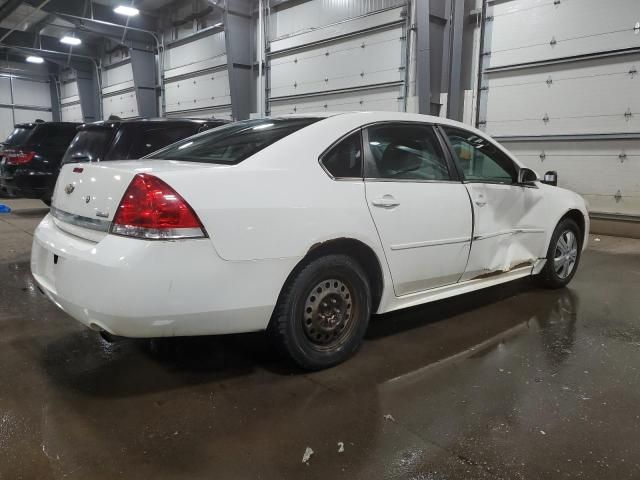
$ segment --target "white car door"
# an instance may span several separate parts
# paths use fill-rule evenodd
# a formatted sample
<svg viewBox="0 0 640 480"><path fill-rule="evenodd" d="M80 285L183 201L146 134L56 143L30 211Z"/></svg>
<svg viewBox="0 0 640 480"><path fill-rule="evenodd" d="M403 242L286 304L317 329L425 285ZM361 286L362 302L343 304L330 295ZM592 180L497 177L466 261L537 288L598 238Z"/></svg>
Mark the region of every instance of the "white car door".
<svg viewBox="0 0 640 480"><path fill-rule="evenodd" d="M461 281L473 279L484 275L507 271L522 266L533 264L537 259L545 256L545 221L543 199L538 188L534 186L517 185L517 173L519 168L507 155L486 139L466 130L445 126L441 126L442 130L447 137L464 177L474 211L474 228L472 245L468 263Z"/></svg>
<svg viewBox="0 0 640 480"><path fill-rule="evenodd" d="M472 230L472 212L468 193L458 177L452 162L431 125L419 123L382 123L367 127L364 132L365 172L365 186L367 203L382 243L393 281L395 295L400 296L457 282L464 271L468 259Z"/></svg>

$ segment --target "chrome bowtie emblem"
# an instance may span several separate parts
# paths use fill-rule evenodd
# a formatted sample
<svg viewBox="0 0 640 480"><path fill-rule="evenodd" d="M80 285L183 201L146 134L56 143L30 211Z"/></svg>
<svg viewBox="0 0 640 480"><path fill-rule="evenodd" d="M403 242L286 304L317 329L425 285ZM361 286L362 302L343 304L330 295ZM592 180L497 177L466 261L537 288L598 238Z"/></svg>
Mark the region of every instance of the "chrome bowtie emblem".
<svg viewBox="0 0 640 480"><path fill-rule="evenodd" d="M71 194L75 189L75 186L73 184L69 184L67 185L66 185L65 189L64 189L67 194Z"/></svg>

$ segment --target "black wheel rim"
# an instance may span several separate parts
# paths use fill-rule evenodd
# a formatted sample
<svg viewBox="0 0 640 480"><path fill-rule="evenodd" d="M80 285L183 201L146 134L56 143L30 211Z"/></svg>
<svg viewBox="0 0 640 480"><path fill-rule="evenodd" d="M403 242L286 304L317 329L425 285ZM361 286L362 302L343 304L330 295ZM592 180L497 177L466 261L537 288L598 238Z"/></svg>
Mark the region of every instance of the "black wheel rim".
<svg viewBox="0 0 640 480"><path fill-rule="evenodd" d="M305 300L303 316L303 329L306 336L313 348L320 351L330 351L343 344L349 337L354 328L357 308L353 294L353 290L346 281L335 278L330 278L318 282L309 292Z"/></svg>

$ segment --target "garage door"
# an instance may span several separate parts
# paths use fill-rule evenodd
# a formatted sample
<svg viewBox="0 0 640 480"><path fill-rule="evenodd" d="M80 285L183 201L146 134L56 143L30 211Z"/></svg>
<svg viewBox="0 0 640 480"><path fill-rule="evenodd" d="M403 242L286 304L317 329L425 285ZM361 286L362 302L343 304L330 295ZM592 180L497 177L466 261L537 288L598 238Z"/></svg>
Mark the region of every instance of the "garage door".
<svg viewBox="0 0 640 480"><path fill-rule="evenodd" d="M558 170L561 185L578 192L587 199L593 212L624 215L640 215L640 32L640 2L633 0L606 2L598 0L510 0L485 2L483 72L480 95L479 126L502 141L516 156L541 173L547 170Z"/></svg>
<svg viewBox="0 0 640 480"><path fill-rule="evenodd" d="M392 2L401 5L376 11L327 25L303 25L301 21L322 22L322 9L315 13L306 10L322 7L321 2L305 2L277 13L276 38L269 43L268 109L270 114L299 113L314 111L358 110L382 110L405 111L406 17L406 7L403 2Z"/></svg>

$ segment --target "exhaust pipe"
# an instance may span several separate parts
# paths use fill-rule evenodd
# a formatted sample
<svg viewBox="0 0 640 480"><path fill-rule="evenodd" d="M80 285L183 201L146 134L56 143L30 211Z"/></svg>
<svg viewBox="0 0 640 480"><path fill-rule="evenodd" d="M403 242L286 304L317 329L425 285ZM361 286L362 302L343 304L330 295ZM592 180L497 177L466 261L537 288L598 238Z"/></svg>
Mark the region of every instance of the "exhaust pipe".
<svg viewBox="0 0 640 480"><path fill-rule="evenodd" d="M126 337L117 336L110 333L102 329L97 333L107 342L110 343L115 343L124 339Z"/></svg>

